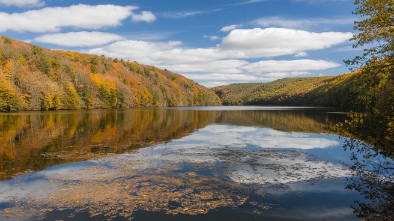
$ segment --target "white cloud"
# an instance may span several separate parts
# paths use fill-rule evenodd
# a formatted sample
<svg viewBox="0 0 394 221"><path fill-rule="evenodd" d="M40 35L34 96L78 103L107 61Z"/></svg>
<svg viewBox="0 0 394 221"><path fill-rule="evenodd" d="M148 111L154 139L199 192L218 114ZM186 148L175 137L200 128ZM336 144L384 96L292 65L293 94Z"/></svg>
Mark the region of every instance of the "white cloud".
<svg viewBox="0 0 394 221"><path fill-rule="evenodd" d="M239 54L241 56L252 58L261 57L272 57L276 56L297 54L309 50L316 50L328 48L334 45L342 43L346 41L352 37L352 33L334 32L326 32L318 33L299 30L280 28L268 28L266 29L256 28L254 29L238 29L231 31L229 35L225 37L219 47L221 50L228 51L232 51Z"/></svg>
<svg viewBox="0 0 394 221"><path fill-rule="evenodd" d="M96 53L105 54L109 56L117 55L124 56L125 59L136 60L142 62L148 62L148 64L184 64L182 63L192 64L200 62L213 62L218 60L258 58L285 55L305 56L307 50L315 50L327 48L345 41L353 35L351 33L331 32L318 33L288 29L279 28L261 29L241 29L233 30L228 36L224 38L221 44L214 48L183 48L180 42L156 42L138 41L132 40L116 42L102 48L94 49L89 52Z"/></svg>
<svg viewBox="0 0 394 221"><path fill-rule="evenodd" d="M163 66L163 64L174 63L177 61L177 58L181 57L182 49L177 50L176 48L180 46L182 43L178 41L160 42L153 42L133 40L125 40L121 41L115 42L104 47L92 49L87 52L97 54L103 54L109 57L115 57L127 59L133 61L137 61L140 63L159 66ZM168 54L173 50L178 51L178 53L172 52L176 57L172 57Z"/></svg>
<svg viewBox="0 0 394 221"><path fill-rule="evenodd" d="M307 59L287 60L263 60L262 58L284 55L292 55L296 57L306 56L308 50L315 50L327 48L342 43L352 36L350 33L330 32L319 33L280 28L262 29L258 28L256 29L234 30L227 35L217 47L205 48L186 48L180 41L164 42L151 42L145 41L127 40L115 42L100 48L91 49L87 52L101 55L102 54L112 57L122 58L126 60L137 61L140 63L152 65L174 71L196 80L200 83L206 86L214 85L218 82L224 82L228 83L239 82L265 82L285 77L291 77L310 74L311 71L315 71L324 70L340 66L340 64L331 61ZM261 61L253 62L248 59L258 58Z"/></svg>
<svg viewBox="0 0 394 221"><path fill-rule="evenodd" d="M179 12L169 12L161 14L161 16L165 18L176 19L180 18L189 17L205 13L202 11L181 11Z"/></svg>
<svg viewBox="0 0 394 221"><path fill-rule="evenodd" d="M262 61L254 63L248 64L242 68L252 73L271 72L294 72L292 73L301 72L302 74L306 73L302 71L323 70L340 66L338 63L321 60L300 59L302 60L272 60Z"/></svg>
<svg viewBox="0 0 394 221"><path fill-rule="evenodd" d="M237 60L231 59L229 60L219 60L207 62L188 62L184 64L178 64L170 65L168 69L175 71L184 72L214 72L219 71L223 73L235 74L243 72L238 68L248 64L248 62L241 60Z"/></svg>
<svg viewBox="0 0 394 221"><path fill-rule="evenodd" d="M170 32L148 31L134 31L131 33L127 33L127 35L128 39L144 41L162 41L165 39L169 39L172 34L173 36L174 32Z"/></svg>
<svg viewBox="0 0 394 221"><path fill-rule="evenodd" d="M219 81L212 81L214 82L210 82L202 83L202 85L208 88L211 88L219 86L231 84L229 82Z"/></svg>
<svg viewBox="0 0 394 221"><path fill-rule="evenodd" d="M216 35L212 36L205 35L202 37L207 38L208 38L212 41L215 41L219 39L219 36L214 36Z"/></svg>
<svg viewBox="0 0 394 221"><path fill-rule="evenodd" d="M232 4L235 5L243 5L248 4L257 3L265 1L266 0L248 0L248 1Z"/></svg>
<svg viewBox="0 0 394 221"><path fill-rule="evenodd" d="M225 58L225 54L221 54L216 48L182 48L182 42L177 41L163 42L152 42L142 41L128 40L126 41L122 41L116 42L101 48L89 50L90 53L106 55L110 57L121 57L128 60L134 60L144 64L149 64L169 69L173 65L179 65L184 64L191 65L212 62Z"/></svg>
<svg viewBox="0 0 394 221"><path fill-rule="evenodd" d="M4 32L9 30L13 31L24 32L26 31L43 33L44 32L57 32L66 27L81 29L98 29L106 27L112 27L119 26L121 22L132 14L132 10L137 9L137 7L131 6L101 5L92 6L80 4L78 5L74 5L67 7L49 7L37 10L32 10L21 13L15 13L11 14L0 12L0 32Z"/></svg>
<svg viewBox="0 0 394 221"><path fill-rule="evenodd" d="M232 81L241 79L245 81L254 81L258 80L258 78L252 75L246 74L231 74L217 73L214 73L210 74L204 74L206 75L200 74L185 74L186 77L197 80L202 80L207 79L217 81L227 81L231 80Z"/></svg>
<svg viewBox="0 0 394 221"><path fill-rule="evenodd" d="M221 84L227 84L239 82L267 82L281 78L305 76L310 75L309 71L324 70L340 66L341 65L334 62L319 60L302 59L304 60L269 60L250 63L242 60L223 60L219 62L209 62L202 64L177 65L169 66L168 69L177 71L183 73L187 77L201 82L201 84L207 87L219 86L217 82L221 82Z"/></svg>
<svg viewBox="0 0 394 221"><path fill-rule="evenodd" d="M217 9L209 10L205 10L185 11L181 11L171 12L161 13L158 15L164 18L171 19L178 19L182 18L195 16L203 14L208 14L217 12L223 10L219 8Z"/></svg>
<svg viewBox="0 0 394 221"><path fill-rule="evenodd" d="M272 16L274 17L263 17L253 21L252 23L259 26L264 27L278 27L294 29L300 29L304 30L309 29L325 29L328 27L336 26L353 25L354 23L354 18L349 17L337 18L309 18L305 19L287 18Z"/></svg>
<svg viewBox="0 0 394 221"><path fill-rule="evenodd" d="M307 53L303 51L297 53L293 56L298 57L303 57L307 56Z"/></svg>
<svg viewBox="0 0 394 221"><path fill-rule="evenodd" d="M139 14L133 14L131 15L133 23L134 22L140 22L142 21L150 23L156 20L156 16L151 12L147 11L143 11Z"/></svg>
<svg viewBox="0 0 394 221"><path fill-rule="evenodd" d="M39 7L45 5L45 2L41 0L0 0L0 4L2 4L8 6L26 7Z"/></svg>
<svg viewBox="0 0 394 221"><path fill-rule="evenodd" d="M300 72L294 71L296 72L291 71L289 72L275 72L263 73L265 72L257 73L260 75L265 77L263 78L274 80L282 78L297 77L301 76L302 75L307 75L311 73L307 72Z"/></svg>
<svg viewBox="0 0 394 221"><path fill-rule="evenodd" d="M242 25L228 25L230 26L226 26L222 27L220 31L224 32L228 32L238 28L242 27Z"/></svg>
<svg viewBox="0 0 394 221"><path fill-rule="evenodd" d="M53 44L62 46L73 47L90 47L103 45L112 42L125 39L123 37L115 34L102 32L89 32L84 31L80 32L60 33L50 34L46 34L35 38L34 41L39 42Z"/></svg>

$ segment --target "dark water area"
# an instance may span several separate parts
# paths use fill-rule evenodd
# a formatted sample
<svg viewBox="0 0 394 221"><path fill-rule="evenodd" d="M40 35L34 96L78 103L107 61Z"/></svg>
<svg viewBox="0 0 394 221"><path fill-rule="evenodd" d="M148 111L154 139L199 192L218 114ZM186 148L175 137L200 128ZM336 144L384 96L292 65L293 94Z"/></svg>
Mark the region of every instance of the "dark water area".
<svg viewBox="0 0 394 221"><path fill-rule="evenodd" d="M335 132L336 125L346 120L346 115L338 113L333 109L277 107L210 107L188 108L179 108L37 112L0 114L0 220L361 220L355 214L355 202L369 202L361 192L345 188L355 181L353 150L345 147L350 139L341 137ZM369 158L376 161L381 158Z"/></svg>

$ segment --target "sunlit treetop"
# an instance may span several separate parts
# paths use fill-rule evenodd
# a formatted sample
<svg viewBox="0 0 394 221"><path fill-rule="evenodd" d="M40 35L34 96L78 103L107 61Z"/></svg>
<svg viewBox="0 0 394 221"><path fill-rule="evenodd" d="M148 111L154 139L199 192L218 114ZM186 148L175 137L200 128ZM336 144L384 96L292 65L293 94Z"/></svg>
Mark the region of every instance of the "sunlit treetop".
<svg viewBox="0 0 394 221"><path fill-rule="evenodd" d="M353 13L353 14L361 16L362 20L355 22L354 30L360 31L351 38L351 40L355 41L353 48L366 46L370 48L364 50L363 56L356 56L353 60L347 61L347 64L358 67L368 64L370 64L378 60L394 59L394 1L390 0L357 0L353 3L357 6Z"/></svg>

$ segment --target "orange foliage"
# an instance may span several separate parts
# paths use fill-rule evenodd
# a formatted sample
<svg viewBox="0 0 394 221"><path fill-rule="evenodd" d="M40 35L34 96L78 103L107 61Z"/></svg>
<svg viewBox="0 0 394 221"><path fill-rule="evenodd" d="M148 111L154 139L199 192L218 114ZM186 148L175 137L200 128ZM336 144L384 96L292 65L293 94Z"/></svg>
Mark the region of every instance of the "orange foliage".
<svg viewBox="0 0 394 221"><path fill-rule="evenodd" d="M0 79L11 81L10 86L15 92L19 104L11 109L20 110L78 109L83 108L119 108L142 107L176 105L221 105L220 100L213 92L177 74L150 66L141 65L136 62L126 62L122 60L108 58L100 56L67 51L53 51L10 39L6 41L4 37L0 37ZM194 103L189 100L196 94L203 94L199 102ZM160 93L164 89L166 93Z"/></svg>

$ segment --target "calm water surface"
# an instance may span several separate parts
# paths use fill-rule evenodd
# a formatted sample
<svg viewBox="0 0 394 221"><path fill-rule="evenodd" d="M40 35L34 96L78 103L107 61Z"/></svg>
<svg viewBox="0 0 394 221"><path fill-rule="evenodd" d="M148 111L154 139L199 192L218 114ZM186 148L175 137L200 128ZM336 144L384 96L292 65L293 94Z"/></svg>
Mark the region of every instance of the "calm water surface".
<svg viewBox="0 0 394 221"><path fill-rule="evenodd" d="M178 108L156 109L72 111L0 114L0 220L199 220L361 220L354 215L351 207L355 200L364 200L359 193L345 189L348 177L353 176L348 168L350 152L343 150L343 140L333 133L332 127L337 123L343 121L345 116L328 109L277 107L205 107L201 108Z"/></svg>

